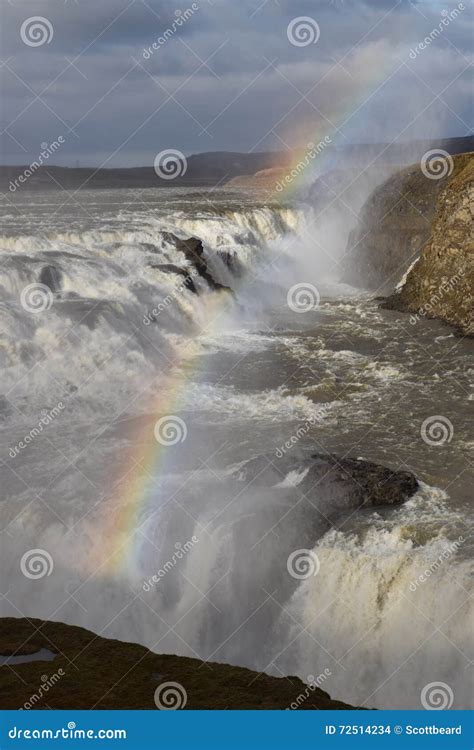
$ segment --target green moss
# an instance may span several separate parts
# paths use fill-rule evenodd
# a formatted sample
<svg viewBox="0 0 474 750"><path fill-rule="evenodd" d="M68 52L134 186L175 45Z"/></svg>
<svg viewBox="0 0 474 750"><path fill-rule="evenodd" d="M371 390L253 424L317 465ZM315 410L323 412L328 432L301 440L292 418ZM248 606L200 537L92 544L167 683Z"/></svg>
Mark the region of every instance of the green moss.
<svg viewBox="0 0 474 750"><path fill-rule="evenodd" d="M155 654L140 645L102 638L82 628L54 622L9 618L2 618L0 622L0 653L31 653L44 647L58 654L52 662L39 661L0 667L2 674L0 693L0 709L18 709L30 702L33 695L37 695L45 676L50 677L61 669L65 674L33 705L37 709L156 709L154 694L157 687L164 682L179 682L187 693L186 709L286 709L302 694L307 691L307 687L296 677L276 678L239 667L215 663L207 663L185 657ZM331 699L328 694L319 689L313 689L299 709L343 709L352 707Z"/></svg>

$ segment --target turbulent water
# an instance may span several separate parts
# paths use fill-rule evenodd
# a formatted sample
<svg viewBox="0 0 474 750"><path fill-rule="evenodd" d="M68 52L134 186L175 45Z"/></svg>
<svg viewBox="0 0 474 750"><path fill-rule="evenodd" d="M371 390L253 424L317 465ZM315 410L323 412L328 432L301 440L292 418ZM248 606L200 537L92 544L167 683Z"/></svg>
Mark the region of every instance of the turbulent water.
<svg viewBox="0 0 474 750"><path fill-rule="evenodd" d="M472 571L467 539L471 524L468 413L470 376L468 346L440 323L382 311L369 295L338 283L348 230L334 214L317 221L309 205L278 205L231 191L139 190L42 193L11 197L1 208L0 268L2 385L0 395L2 478L1 529L2 615L42 617L82 625L106 636L141 642L154 650L243 665L276 674L327 675L323 687L334 697L362 706L419 708L422 689L430 682L444 682L453 693L453 708L468 707L471 688L469 591ZM311 454L317 452L362 458L416 473L421 488L404 506L357 511L348 502L337 505L324 481L313 482ZM227 289L214 290L188 266L176 238L201 238L209 273ZM312 551L315 575L289 575L288 556L300 549ZM294 284L314 284L320 297L308 312L295 311ZM422 424L435 415L442 425L427 433ZM194 288L184 282L183 267L191 276Z"/></svg>

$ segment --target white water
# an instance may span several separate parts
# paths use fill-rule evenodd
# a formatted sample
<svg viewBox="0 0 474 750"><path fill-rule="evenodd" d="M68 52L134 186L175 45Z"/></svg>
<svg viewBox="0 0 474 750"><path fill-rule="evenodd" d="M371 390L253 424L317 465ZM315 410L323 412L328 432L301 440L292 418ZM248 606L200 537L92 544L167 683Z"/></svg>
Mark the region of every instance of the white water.
<svg viewBox="0 0 474 750"><path fill-rule="evenodd" d="M472 606L467 594L473 565L461 557L457 559L453 543L442 532L418 547L413 541L406 510L399 512L399 523L388 529L381 523L370 524L360 535L350 535L335 531L328 532L316 548L321 564L321 574L304 582L290 599L289 608L298 624L289 628L297 639L282 660L285 669L297 662L300 675L308 663L308 651L320 644L320 653L311 665L311 673L318 673L328 666L333 673L328 690L343 684L342 695L351 704L363 703L366 707L420 707L420 692L427 683L442 680L453 689L458 707L469 707L471 683L469 660L471 641ZM408 505L426 506L434 492L426 487ZM301 638L301 627L306 631Z"/></svg>
<svg viewBox="0 0 474 750"><path fill-rule="evenodd" d="M468 706L470 693L468 596L470 575L465 542L412 591L409 586L467 531L463 491L455 502L449 494L425 485L402 509L355 514L348 498L336 514L331 486L311 487L304 450L334 449L394 465L412 462L417 473L433 475L441 458L409 431L419 412L402 414L394 432L385 424L383 433L358 442L354 437L380 421L379 408L406 400L416 382L420 410L437 408L439 382L425 370L420 346L406 347L403 326L384 318L363 294L355 298L320 274L327 261L312 243L317 229L300 208L214 208L207 204L171 210L114 209L103 218L97 201L98 220L90 230L72 219L70 232L60 223L46 234L35 230L46 207L32 206L22 228L0 238L2 307L2 457L5 461L2 550L2 615L45 617L80 624L104 635L138 641L156 649L300 676L332 670L324 688L333 696L357 705L419 708L422 687L432 681L445 681L455 693L454 709ZM119 530L121 499L133 496L126 470L150 450L156 417L177 410L188 426L188 440L168 451L166 465L157 466L156 484L134 527L134 554L125 570L96 570L91 561ZM187 262L165 232L202 238L210 271L235 292L211 292L202 278L195 279L200 294L178 289L183 276L150 267L160 262L185 267ZM37 315L25 310L19 300L25 285L37 282L44 265L55 266L62 279L51 308ZM316 314L291 314L285 303L290 285L309 280L322 291L322 303ZM287 555L301 547L315 550L321 565L317 576L299 582L287 574ZM28 579L19 571L22 554L37 547L50 552L55 570L39 580ZM445 382L457 431L445 464L454 468L463 456L462 406L457 405L456 385ZM194 534L199 541L149 592L142 587ZM66 408L12 458L9 452L60 401ZM319 228L334 243L335 273L349 227L337 234L332 223ZM268 454L263 473L246 479L246 459ZM274 451L309 422L303 438L280 460ZM230 271L220 252L235 254L240 272ZM168 297L172 297L151 324L146 316ZM462 378L464 361L452 362L455 380ZM143 416L139 433L134 427L137 416ZM341 514L349 523L340 529Z"/></svg>

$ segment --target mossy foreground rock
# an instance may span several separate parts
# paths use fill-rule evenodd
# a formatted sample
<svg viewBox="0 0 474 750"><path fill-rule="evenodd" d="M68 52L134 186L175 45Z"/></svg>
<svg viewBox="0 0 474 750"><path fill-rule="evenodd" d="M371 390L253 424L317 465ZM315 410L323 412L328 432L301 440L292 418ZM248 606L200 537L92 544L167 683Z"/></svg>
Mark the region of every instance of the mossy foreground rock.
<svg viewBox="0 0 474 750"><path fill-rule="evenodd" d="M348 705L331 699L329 695L313 685L309 687L296 677L277 678L238 667L171 655L157 655L140 645L102 638L80 627L34 619L2 618L0 622L0 655L32 655L44 648L57 654L52 661L30 661L1 666L0 709L158 709L156 701L164 707L180 707L188 709L285 709L290 708L327 710L353 708Z"/></svg>

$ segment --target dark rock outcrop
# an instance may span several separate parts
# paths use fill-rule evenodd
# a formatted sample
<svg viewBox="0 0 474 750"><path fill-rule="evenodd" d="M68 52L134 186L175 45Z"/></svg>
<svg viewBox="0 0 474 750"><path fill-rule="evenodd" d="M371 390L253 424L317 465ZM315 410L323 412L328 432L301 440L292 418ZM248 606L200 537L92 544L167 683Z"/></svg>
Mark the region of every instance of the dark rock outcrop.
<svg viewBox="0 0 474 750"><path fill-rule="evenodd" d="M312 458L321 466L330 471L330 481L343 484L347 489L351 501L355 507L362 508L401 504L410 498L418 489L418 482L414 475L406 471L395 471L381 465L366 460L347 458L342 459L335 455L329 454L313 454Z"/></svg>
<svg viewBox="0 0 474 750"><path fill-rule="evenodd" d="M182 686L181 695L186 695L185 709L284 709L289 708L329 710L353 708L332 698L315 685L308 686L296 677L279 678L224 664L202 662L192 658L156 654L139 645L104 638L79 627L34 619L2 618L0 622L0 655L32 655L44 648L57 654L53 661L30 661L15 664L13 668L1 665L0 709L34 708L39 709L158 709L153 696L162 683L173 682ZM48 678L51 684L46 691L40 687Z"/></svg>
<svg viewBox="0 0 474 750"><path fill-rule="evenodd" d="M150 267L156 269L160 270L166 273L172 273L183 277L183 284L187 289L195 294L199 293L198 292L192 277L188 271L173 264L150 264Z"/></svg>
<svg viewBox="0 0 474 750"><path fill-rule="evenodd" d="M39 282L43 284L49 288L53 293L57 293L61 290L62 276L61 272L56 266L48 265L43 267L40 273Z"/></svg>
<svg viewBox="0 0 474 750"><path fill-rule="evenodd" d="M349 458L342 458L336 455L319 453L301 456L291 451L286 455L278 456L277 469L275 471L275 458L264 454L248 461L235 472L239 479L253 485L272 487L281 486L282 476L289 476L292 471L298 479L298 489L310 497L316 492L319 496L319 508L324 511L325 518L333 521L342 513L359 509L402 504L416 492L419 486L416 477L409 472L401 470L393 470L375 463L361 459ZM304 472L304 479L299 478Z"/></svg>
<svg viewBox="0 0 474 750"><path fill-rule="evenodd" d="M361 287L384 293L391 293L400 279L420 253L422 248L431 236L438 198L465 168L472 156L468 153L452 157L453 169L439 179L429 179L423 172L419 163L403 169L390 177L379 187L375 189L361 209L358 225L350 234L348 242L347 263L344 280Z"/></svg>
<svg viewBox="0 0 474 750"><path fill-rule="evenodd" d="M431 237L423 249L419 260L410 271L402 288L388 298L383 307L412 313L412 323L421 317L437 317L453 325L463 334L473 335L474 284L474 154L458 157L464 166L454 177L439 195Z"/></svg>
<svg viewBox="0 0 474 750"><path fill-rule="evenodd" d="M174 245L178 251L183 253L189 264L195 269L199 276L205 280L211 289L216 290L226 290L231 291L230 288L217 281L209 270L207 262L205 258L203 244L200 239L193 237L186 239L181 239L170 233L163 233L163 238Z"/></svg>
<svg viewBox="0 0 474 750"><path fill-rule="evenodd" d="M241 277L243 274L244 268L235 251L231 252L228 251L218 250L217 253L218 256L229 270L235 277Z"/></svg>

